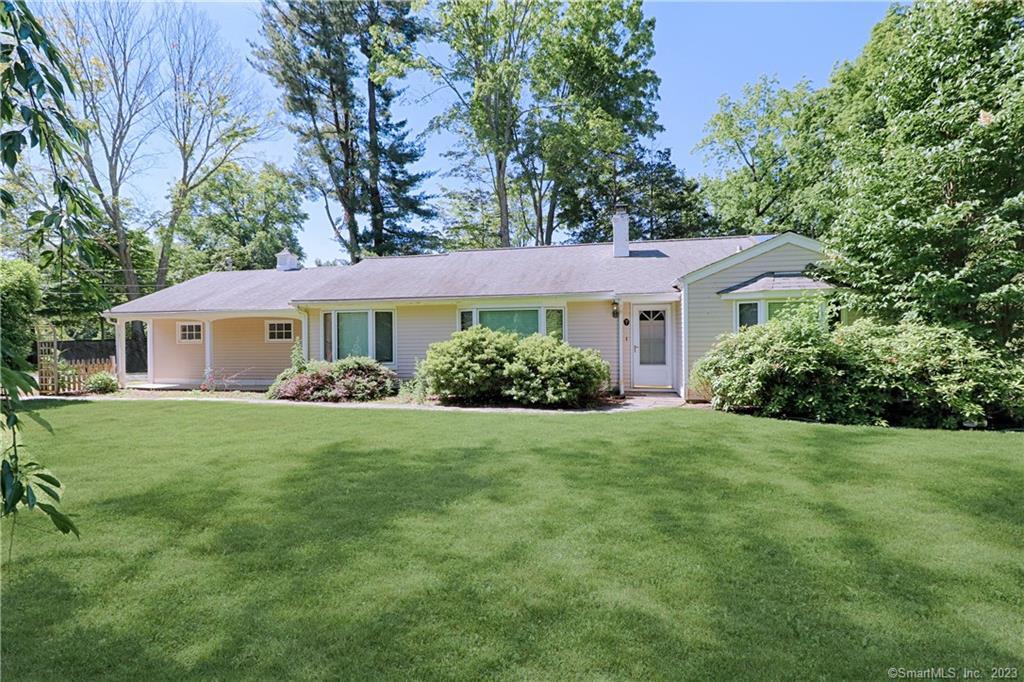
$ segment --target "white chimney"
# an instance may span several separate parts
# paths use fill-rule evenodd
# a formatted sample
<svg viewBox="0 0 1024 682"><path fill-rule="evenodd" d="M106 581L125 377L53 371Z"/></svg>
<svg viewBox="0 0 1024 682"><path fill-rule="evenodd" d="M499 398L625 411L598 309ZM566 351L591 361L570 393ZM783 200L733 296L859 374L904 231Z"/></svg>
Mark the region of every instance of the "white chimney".
<svg viewBox="0 0 1024 682"><path fill-rule="evenodd" d="M290 252L286 247L276 254L277 260L277 264L276 269L280 271L287 271L300 269L297 256Z"/></svg>
<svg viewBox="0 0 1024 682"><path fill-rule="evenodd" d="M630 253L629 240L629 215L624 204L617 204L615 208L615 212L612 218L613 236L613 251L614 257L628 257Z"/></svg>

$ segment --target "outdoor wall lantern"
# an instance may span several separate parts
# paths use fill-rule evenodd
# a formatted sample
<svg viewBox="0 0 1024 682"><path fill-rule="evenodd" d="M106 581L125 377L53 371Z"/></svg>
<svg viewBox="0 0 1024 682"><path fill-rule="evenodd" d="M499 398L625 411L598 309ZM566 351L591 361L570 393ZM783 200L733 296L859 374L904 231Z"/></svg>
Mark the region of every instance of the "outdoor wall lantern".
<svg viewBox="0 0 1024 682"><path fill-rule="evenodd" d="M612 317L617 320L619 316L619 302L613 299L612 306Z"/></svg>

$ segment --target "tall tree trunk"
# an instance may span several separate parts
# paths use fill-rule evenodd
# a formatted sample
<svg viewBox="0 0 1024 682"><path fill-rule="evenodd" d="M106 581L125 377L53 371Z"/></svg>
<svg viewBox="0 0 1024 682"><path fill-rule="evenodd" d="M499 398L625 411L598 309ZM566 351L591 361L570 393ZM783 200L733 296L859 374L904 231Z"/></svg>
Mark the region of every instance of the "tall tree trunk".
<svg viewBox="0 0 1024 682"><path fill-rule="evenodd" d="M159 290L166 287L169 268L169 261L173 246L173 240L176 227L182 215L187 197L186 193L180 185L175 192L175 196L172 202L167 224L161 237L160 250L156 274L155 289Z"/></svg>
<svg viewBox="0 0 1024 682"><path fill-rule="evenodd" d="M557 205L559 193L557 184L553 183L550 190L550 194L548 203L547 218L544 234L544 244L548 245L552 244L555 227L555 222L557 211Z"/></svg>
<svg viewBox="0 0 1024 682"><path fill-rule="evenodd" d="M352 114L347 108L344 112L344 123L343 128L345 136L344 150L345 166L345 183L342 200L343 216L348 234L348 249L352 264L358 263L361 259L358 225L356 217L357 206L356 201L355 155L356 157L355 143L352 133Z"/></svg>
<svg viewBox="0 0 1024 682"><path fill-rule="evenodd" d="M544 245L544 220L543 201L542 194L538 192L532 192L532 205L534 216L534 226L533 231L536 245Z"/></svg>
<svg viewBox="0 0 1024 682"><path fill-rule="evenodd" d="M495 189L499 206L499 238L500 246L505 247L510 246L509 211L507 180L507 158L502 154L497 154L495 160Z"/></svg>
<svg viewBox="0 0 1024 682"><path fill-rule="evenodd" d="M379 140L377 113L377 86L368 75L367 80L368 151L369 173L370 178L369 189L369 196L371 215L371 227L374 252L378 255L384 255L386 249L384 225L384 209L380 187L380 166L381 152Z"/></svg>

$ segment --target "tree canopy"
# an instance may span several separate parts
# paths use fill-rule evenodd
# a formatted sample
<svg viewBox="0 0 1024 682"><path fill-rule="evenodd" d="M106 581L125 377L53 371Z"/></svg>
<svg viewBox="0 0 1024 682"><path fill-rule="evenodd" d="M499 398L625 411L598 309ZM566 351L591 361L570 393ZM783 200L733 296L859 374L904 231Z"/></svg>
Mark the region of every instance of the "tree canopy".
<svg viewBox="0 0 1024 682"><path fill-rule="evenodd" d="M834 151L836 172L830 182L837 213L823 236L829 255L825 268L831 278L848 288L855 306L893 318L909 315L948 326L965 328L980 339L1001 345L1024 339L1024 143L1024 4L1009 3L925 3L894 7L874 31L860 58L838 69L825 95L827 144Z"/></svg>
<svg viewBox="0 0 1024 682"><path fill-rule="evenodd" d="M172 267L174 279L181 281L214 270L227 269L242 270L275 268L276 254L284 247L300 257L304 254L297 238L307 217L301 206L302 195L293 178L273 165L265 164L256 172L238 164L227 164L192 196L182 219Z"/></svg>

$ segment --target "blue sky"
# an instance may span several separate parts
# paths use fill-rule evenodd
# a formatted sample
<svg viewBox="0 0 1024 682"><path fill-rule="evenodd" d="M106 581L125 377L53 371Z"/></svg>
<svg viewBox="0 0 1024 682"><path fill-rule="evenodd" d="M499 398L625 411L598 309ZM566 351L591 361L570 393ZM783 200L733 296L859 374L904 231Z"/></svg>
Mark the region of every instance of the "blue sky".
<svg viewBox="0 0 1024 682"><path fill-rule="evenodd" d="M655 2L645 4L645 11L656 19L655 43L656 51L653 66L661 79L658 113L664 130L654 143L659 148L671 148L674 160L690 176L703 172L702 158L692 150L701 137L704 124L715 112L717 99L723 94L737 94L742 86L764 74L776 75L785 87L807 77L815 87L824 85L835 65L857 56L870 35L871 28L885 15L889 4L881 2L711 3ZM239 2L204 2L204 9L219 28L224 39L242 56L249 57L249 42L259 40L258 3ZM412 131L423 131L431 117L445 107L444 95L426 98L433 89L420 77L409 82L398 114L407 118ZM310 215L300 239L310 265L314 259L331 260L342 256L319 207L311 203L305 208ZM290 167L294 157L294 141L284 134L251 150L252 157ZM161 197L165 196L167 173L158 165L137 181L138 188L155 208L161 208ZM452 138L439 133L425 139L426 153L420 164L424 170L443 171L445 163L441 155L452 143ZM261 74L246 66L263 84L268 106L276 107L278 99L274 88ZM427 191L436 191L446 180L438 175L429 181Z"/></svg>

